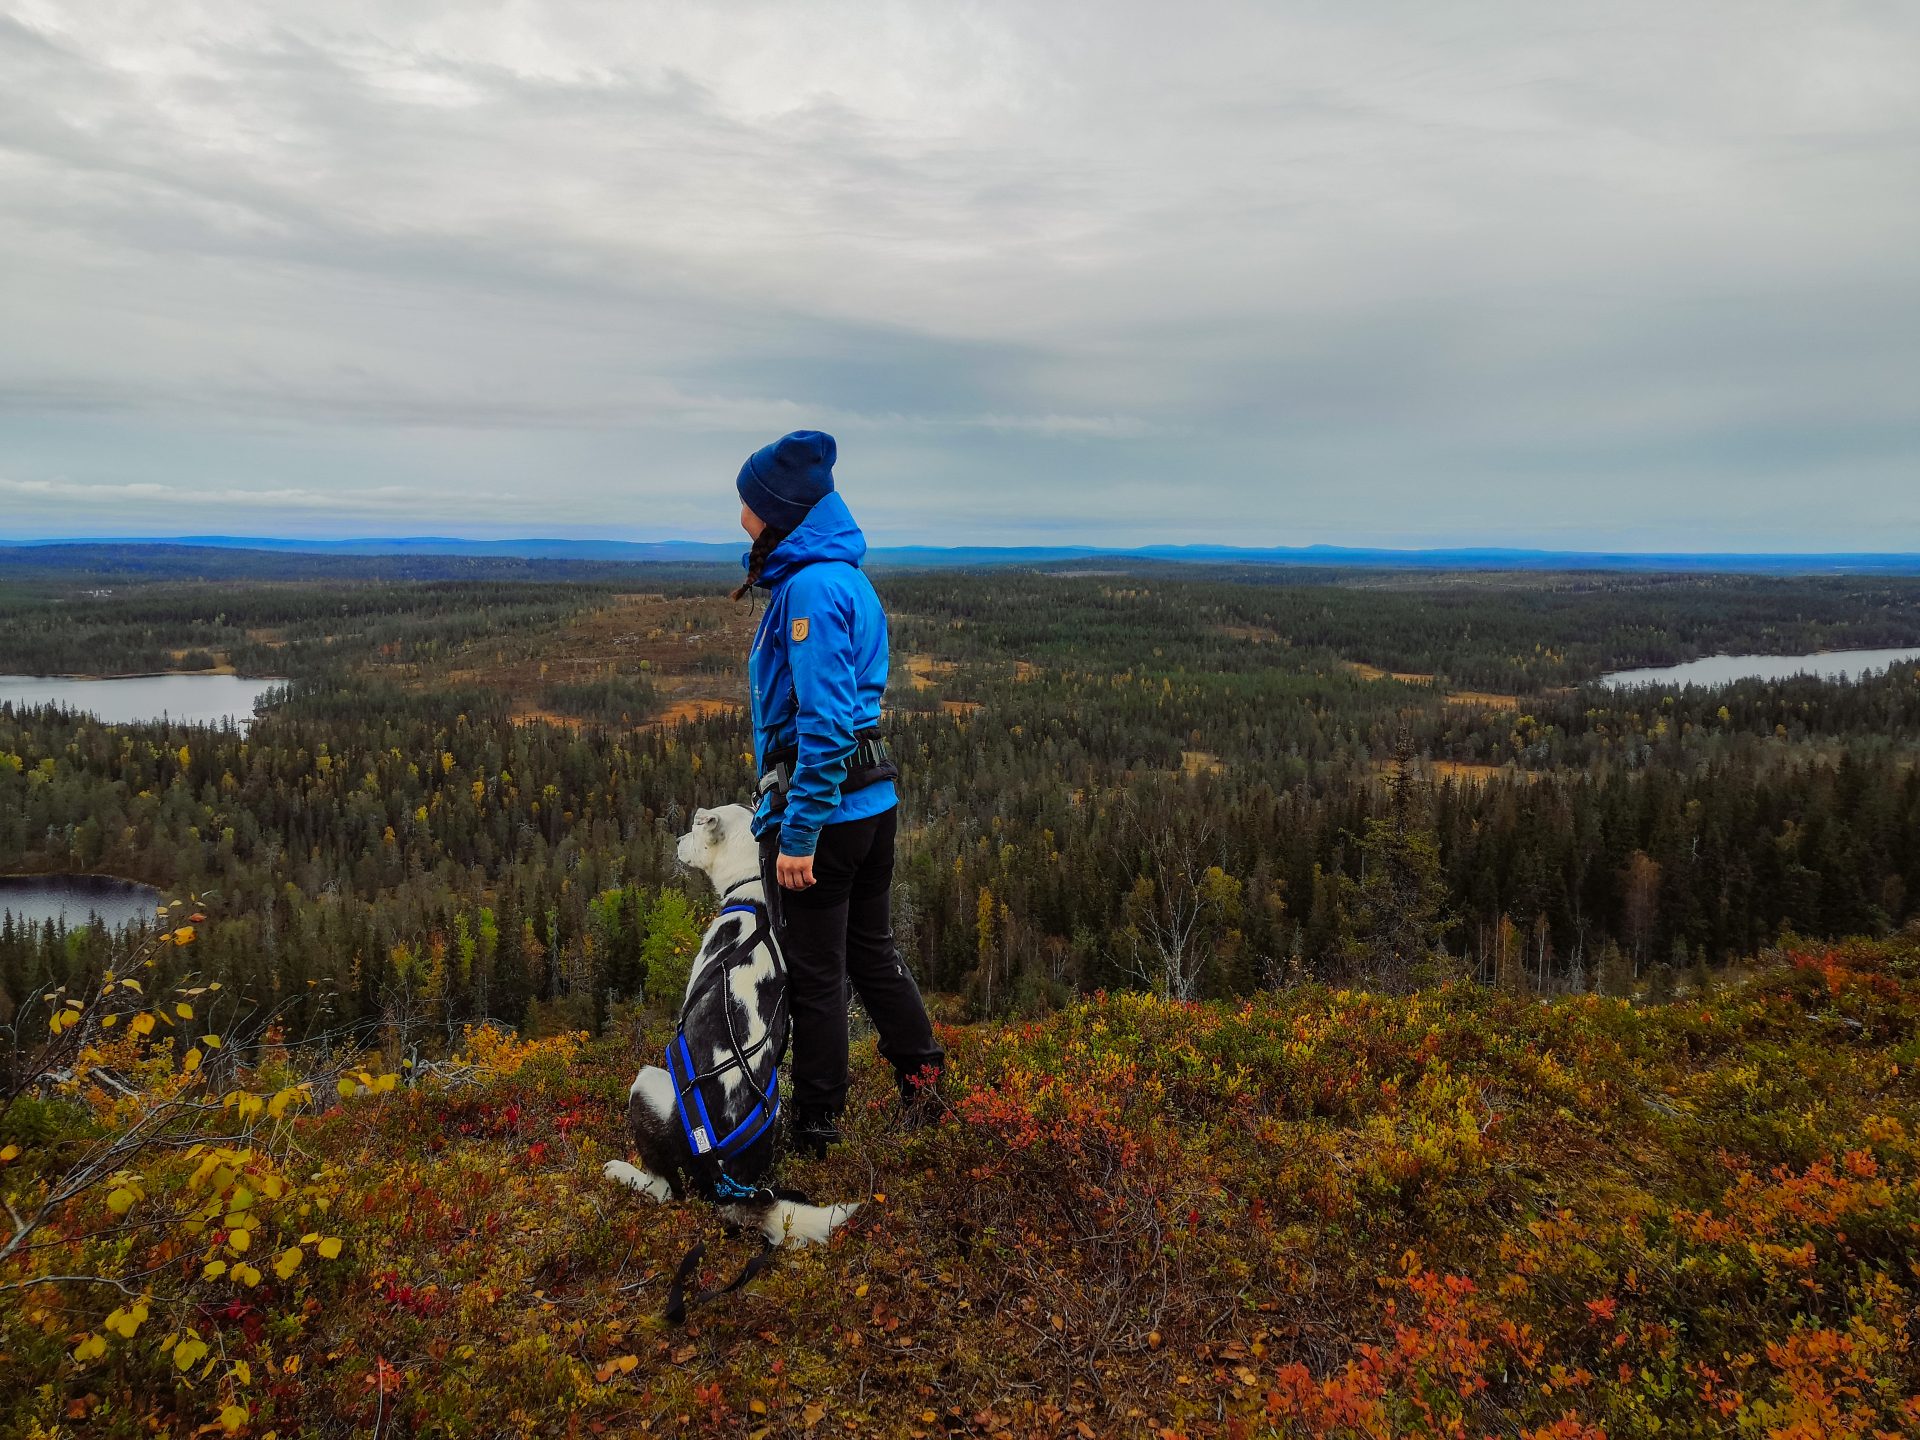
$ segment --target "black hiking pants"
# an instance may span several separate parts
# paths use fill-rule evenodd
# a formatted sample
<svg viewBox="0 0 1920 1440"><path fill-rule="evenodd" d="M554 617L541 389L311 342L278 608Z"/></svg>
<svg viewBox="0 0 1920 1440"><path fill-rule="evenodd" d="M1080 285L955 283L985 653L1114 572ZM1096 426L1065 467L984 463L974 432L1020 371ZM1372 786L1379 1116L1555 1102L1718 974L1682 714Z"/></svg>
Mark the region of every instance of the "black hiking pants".
<svg viewBox="0 0 1920 1440"><path fill-rule="evenodd" d="M849 984L876 1028L880 1052L903 1081L930 1065L938 1072L944 1061L919 992L897 951L890 922L890 898L898 808L868 818L827 825L820 833L814 861L815 885L803 891L778 889L772 875L778 830L763 839L762 863L770 897L776 894L781 916L779 935L788 974L792 1043L792 1102L795 1107L816 1107L837 1115L843 1108L849 1084Z"/></svg>

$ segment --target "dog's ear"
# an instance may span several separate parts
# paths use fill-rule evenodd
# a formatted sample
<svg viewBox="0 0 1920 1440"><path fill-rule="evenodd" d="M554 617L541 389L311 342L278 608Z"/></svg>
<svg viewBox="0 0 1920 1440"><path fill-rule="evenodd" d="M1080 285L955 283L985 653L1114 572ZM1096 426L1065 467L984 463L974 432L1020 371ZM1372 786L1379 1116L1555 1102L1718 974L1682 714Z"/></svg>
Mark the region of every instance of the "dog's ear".
<svg viewBox="0 0 1920 1440"><path fill-rule="evenodd" d="M695 828L710 840L717 841L721 836L724 827L722 818L717 812L703 809L696 812L694 819Z"/></svg>

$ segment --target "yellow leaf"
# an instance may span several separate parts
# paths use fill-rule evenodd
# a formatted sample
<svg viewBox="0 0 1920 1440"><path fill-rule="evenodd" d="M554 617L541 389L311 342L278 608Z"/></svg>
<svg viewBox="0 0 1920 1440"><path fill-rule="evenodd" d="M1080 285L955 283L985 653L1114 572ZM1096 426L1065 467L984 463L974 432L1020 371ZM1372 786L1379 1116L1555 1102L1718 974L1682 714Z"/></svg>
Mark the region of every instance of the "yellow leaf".
<svg viewBox="0 0 1920 1440"><path fill-rule="evenodd" d="M124 987L137 993L143 993L143 988L137 980L130 978L126 978L121 983Z"/></svg>
<svg viewBox="0 0 1920 1440"><path fill-rule="evenodd" d="M108 1194L107 1203L108 1207L115 1215L125 1215L135 1202L136 1197L132 1189L118 1188Z"/></svg>
<svg viewBox="0 0 1920 1440"><path fill-rule="evenodd" d="M118 1025L119 1016L110 1014L102 1018L101 1024L103 1029L111 1029Z"/></svg>
<svg viewBox="0 0 1920 1440"><path fill-rule="evenodd" d="M342 1099L349 1098L355 1094L358 1088L355 1082L349 1078L342 1078L337 1084L337 1092Z"/></svg>
<svg viewBox="0 0 1920 1440"><path fill-rule="evenodd" d="M619 1370L623 1373L630 1373L638 1366L638 1356L631 1354L620 1356L616 1363Z"/></svg>
<svg viewBox="0 0 1920 1440"><path fill-rule="evenodd" d="M183 1058L181 1068L183 1074L191 1075L197 1071L202 1061L202 1051L196 1047L189 1050Z"/></svg>
<svg viewBox="0 0 1920 1440"><path fill-rule="evenodd" d="M324 1259L331 1260L337 1258L341 1253L343 1241L338 1237L328 1237L320 1240L317 1246L317 1253Z"/></svg>
<svg viewBox="0 0 1920 1440"><path fill-rule="evenodd" d="M239 1282L250 1287L258 1285L261 1279L261 1272L256 1268L246 1263L237 1263L233 1269L233 1276Z"/></svg>
<svg viewBox="0 0 1920 1440"><path fill-rule="evenodd" d="M182 1019L193 1019L193 1008L189 1003L180 1002L175 1005L175 1014Z"/></svg>
<svg viewBox="0 0 1920 1440"><path fill-rule="evenodd" d="M207 1263L203 1269L203 1279L218 1279L227 1272L227 1261L217 1259Z"/></svg>
<svg viewBox="0 0 1920 1440"><path fill-rule="evenodd" d="M7 1163L17 1158L21 1153L20 1147L16 1144L9 1144L0 1148L0 1163Z"/></svg>
<svg viewBox="0 0 1920 1440"><path fill-rule="evenodd" d="M284 1251L275 1262L274 1269L276 1275L283 1280L291 1276L301 1263L303 1256L303 1251L297 1247L291 1247Z"/></svg>
<svg viewBox="0 0 1920 1440"><path fill-rule="evenodd" d="M201 1037L201 1042L207 1049L214 1050L221 1048L221 1038L216 1034L208 1034Z"/></svg>
<svg viewBox="0 0 1920 1440"><path fill-rule="evenodd" d="M141 1012L133 1017L130 1023L130 1028L136 1035L145 1036L150 1034L155 1027L155 1020L152 1014L145 1012Z"/></svg>
<svg viewBox="0 0 1920 1440"><path fill-rule="evenodd" d="M235 1253L244 1253L250 1248L251 1240L249 1232L243 1229L236 1229L229 1232L227 1244Z"/></svg>
<svg viewBox="0 0 1920 1440"><path fill-rule="evenodd" d="M219 1421L222 1428L231 1433L237 1431L247 1423L250 1414L245 1407L235 1404L224 1407L220 1413Z"/></svg>
<svg viewBox="0 0 1920 1440"><path fill-rule="evenodd" d="M184 945L192 943L195 937L195 927L189 924L178 927L173 933L173 940L176 945Z"/></svg>
<svg viewBox="0 0 1920 1440"><path fill-rule="evenodd" d="M251 1384L252 1376L250 1364L244 1360L236 1360L230 1373L243 1386Z"/></svg>

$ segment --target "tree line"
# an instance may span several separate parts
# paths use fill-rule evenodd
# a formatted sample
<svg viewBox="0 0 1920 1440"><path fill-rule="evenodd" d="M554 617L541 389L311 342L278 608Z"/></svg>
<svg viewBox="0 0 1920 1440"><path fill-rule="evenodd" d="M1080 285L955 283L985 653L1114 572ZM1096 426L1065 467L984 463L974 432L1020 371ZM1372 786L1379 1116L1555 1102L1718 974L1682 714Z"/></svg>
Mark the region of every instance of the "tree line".
<svg viewBox="0 0 1920 1440"><path fill-rule="evenodd" d="M1400 987L1455 974L1522 989L1658 989L1752 954L1785 930L1824 935L1893 930L1920 906L1920 782L1913 765L1920 683L1911 669L1845 687L1805 679L1679 691L1540 686L1500 705L1452 697L1443 685L1363 678L1323 647L1328 633L1381 612L1377 591L1342 585L1302 586L1283 601L1306 618L1291 632L1271 595L1207 581L1171 598L1158 577L883 576L900 652L890 730L905 771L897 929L922 982L980 1014L1043 1009L1084 990L1143 985L1182 995L1225 995L1312 978ZM634 1000L672 995L712 899L671 857L693 808L742 799L751 789L744 717L722 713L668 728L628 723L655 695L642 675L607 675L563 697L581 724L515 723L499 693L477 684L394 682L505 644L530 646L594 595L513 584L377 586L346 600L301 588L225 597L253 629L267 612L316 644L352 630L357 658L300 651L292 697L247 730L100 724L78 714L0 708L0 863L11 869L102 871L214 896L191 959L203 976L221 979L235 1034L253 1021L294 1039L380 1031L428 1046L471 1019L593 1028ZM0 931L0 1016L51 984L110 964L126 938L12 926ZM1712 629L1720 578L1638 589L1636 632L1719 637L1750 623L1751 595L1741 590ZM1495 674L1532 590L1481 590L1473 660ZM207 601L153 586L158 644ZM1779 598L1787 630L1832 598ZM916 648L955 666L913 681ZM1395 654L1386 635L1356 657L1383 667Z"/></svg>

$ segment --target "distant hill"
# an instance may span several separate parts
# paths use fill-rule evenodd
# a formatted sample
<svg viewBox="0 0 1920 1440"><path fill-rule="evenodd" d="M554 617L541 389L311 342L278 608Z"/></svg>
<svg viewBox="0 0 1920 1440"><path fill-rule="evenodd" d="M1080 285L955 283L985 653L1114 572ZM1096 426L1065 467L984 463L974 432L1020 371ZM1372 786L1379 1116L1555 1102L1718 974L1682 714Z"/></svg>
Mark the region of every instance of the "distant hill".
<svg viewBox="0 0 1920 1440"><path fill-rule="evenodd" d="M1187 564L1329 568L1511 571L1594 571L1795 574L1847 573L1920 574L1920 554L1859 552L1810 554L1572 551L1487 547L1404 549L1329 546L1267 547L1169 545L1121 548L1074 546L958 546L876 546L870 557L877 566L931 568L1154 562ZM0 563L29 551L43 563L55 557L92 567L114 558L123 563L174 552L245 551L325 557L454 558L517 561L563 561L611 564L738 565L744 542L588 540L537 537L499 540L422 536L331 540L203 535L162 538L62 539L0 542Z"/></svg>

